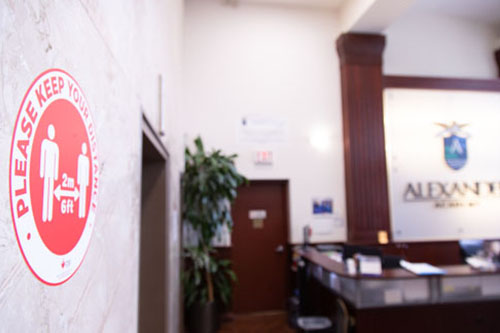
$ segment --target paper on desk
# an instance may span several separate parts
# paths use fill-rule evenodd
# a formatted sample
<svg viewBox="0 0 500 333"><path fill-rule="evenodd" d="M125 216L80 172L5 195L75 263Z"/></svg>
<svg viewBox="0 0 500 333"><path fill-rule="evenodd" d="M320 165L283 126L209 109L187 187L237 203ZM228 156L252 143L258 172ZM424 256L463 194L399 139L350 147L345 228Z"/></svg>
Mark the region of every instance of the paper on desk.
<svg viewBox="0 0 500 333"><path fill-rule="evenodd" d="M342 253L337 251L330 251L325 254L329 257L329 258L337 262L342 263L343 259L342 258Z"/></svg>
<svg viewBox="0 0 500 333"><path fill-rule="evenodd" d="M407 270L417 275L441 275L446 273L446 271L437 267L431 265L427 263L412 263L404 260L400 260L400 265Z"/></svg>
<svg viewBox="0 0 500 333"><path fill-rule="evenodd" d="M467 260L466 261L472 268L480 270L489 271L493 271L497 268L496 267L493 263L494 262L489 261L485 258L479 257L469 257L465 259Z"/></svg>
<svg viewBox="0 0 500 333"><path fill-rule="evenodd" d="M382 273L382 266L380 257L376 256L367 255L363 255L357 254L356 257L358 261L359 265L359 273L363 275L381 275Z"/></svg>

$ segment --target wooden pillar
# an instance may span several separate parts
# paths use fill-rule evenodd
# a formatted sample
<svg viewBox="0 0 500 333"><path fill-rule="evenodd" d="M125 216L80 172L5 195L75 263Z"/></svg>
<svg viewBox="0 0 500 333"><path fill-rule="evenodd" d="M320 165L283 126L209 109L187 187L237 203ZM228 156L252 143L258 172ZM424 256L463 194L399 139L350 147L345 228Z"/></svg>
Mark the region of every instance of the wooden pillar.
<svg viewBox="0 0 500 333"><path fill-rule="evenodd" d="M500 79L500 49L499 49L494 52L494 53L497 66L498 72L498 76Z"/></svg>
<svg viewBox="0 0 500 333"><path fill-rule="evenodd" d="M357 243L372 243L377 242L378 231L384 231L390 234L388 193L383 116L383 89L382 56L385 45L385 37L381 35L361 34L342 34L337 41L337 50L340 58L343 120L346 194L348 229L348 242Z"/></svg>

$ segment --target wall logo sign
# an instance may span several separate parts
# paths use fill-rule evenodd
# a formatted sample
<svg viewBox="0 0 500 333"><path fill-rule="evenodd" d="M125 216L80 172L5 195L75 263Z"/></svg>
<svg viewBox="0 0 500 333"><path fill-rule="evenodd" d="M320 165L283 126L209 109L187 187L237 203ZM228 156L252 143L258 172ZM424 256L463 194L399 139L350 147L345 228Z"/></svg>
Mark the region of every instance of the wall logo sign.
<svg viewBox="0 0 500 333"><path fill-rule="evenodd" d="M469 180L467 181L434 181L407 183L403 196L404 202L423 202L428 201L433 202L436 208L441 208L474 207L479 205L481 199L486 198L500 198L500 182L495 180L491 181L487 180ZM444 129L437 135L444 138L444 155L447 165L454 170L458 170L464 167L467 161L467 139L470 135L462 130L467 124L458 124L454 122L450 125L435 123Z"/></svg>
<svg viewBox="0 0 500 333"><path fill-rule="evenodd" d="M87 101L81 89L72 76L60 69L50 69L39 75L33 82L26 93L19 109L14 129L11 146L9 179L11 211L17 240L24 259L35 276L44 283L51 285L58 285L65 282L74 275L82 262L88 247L94 225L97 203L99 169L97 151L96 130L92 119Z"/></svg>
<svg viewBox="0 0 500 333"><path fill-rule="evenodd" d="M463 127L467 126L467 124L460 125L455 122L449 125L438 123L436 124L444 128L438 135L444 137L444 148L445 160L448 166L454 170L458 170L465 166L467 159L467 141L468 134L462 131Z"/></svg>

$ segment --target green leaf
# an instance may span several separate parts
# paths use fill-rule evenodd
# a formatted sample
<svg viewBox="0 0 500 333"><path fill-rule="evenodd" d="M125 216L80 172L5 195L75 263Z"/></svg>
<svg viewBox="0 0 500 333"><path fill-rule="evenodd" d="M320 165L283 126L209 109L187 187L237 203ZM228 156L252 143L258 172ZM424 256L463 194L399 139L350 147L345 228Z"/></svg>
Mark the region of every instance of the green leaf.
<svg viewBox="0 0 500 333"><path fill-rule="evenodd" d="M227 273L230 277L233 282L236 282L237 280L236 273L235 275L234 271L230 270L228 271L227 272Z"/></svg>
<svg viewBox="0 0 500 333"><path fill-rule="evenodd" d="M205 302L208 297L208 289L206 271L211 274L216 299L226 303L230 300L232 284L237 279L234 273L230 268L230 260L217 258L217 254L212 247L211 243L219 228L226 224L230 231L233 223L228 204L233 201L237 194L237 187L248 181L244 176L238 173L234 165L234 160L238 155L226 155L220 150L206 152L201 137L194 139L195 151L190 151L186 146L185 151L185 170L181 178L182 198L181 214L183 222L190 224L194 231L198 233L198 247L186 248L184 252L185 267L182 279L185 293L184 297L186 306L190 306L195 302Z"/></svg>
<svg viewBox="0 0 500 333"><path fill-rule="evenodd" d="M201 137L198 136L195 140L195 142L194 140L196 146L198 150L198 152L204 152L203 142L202 141Z"/></svg>
<svg viewBox="0 0 500 333"><path fill-rule="evenodd" d="M231 263L231 261L227 259L223 259L219 261L219 265L224 267L228 267Z"/></svg>

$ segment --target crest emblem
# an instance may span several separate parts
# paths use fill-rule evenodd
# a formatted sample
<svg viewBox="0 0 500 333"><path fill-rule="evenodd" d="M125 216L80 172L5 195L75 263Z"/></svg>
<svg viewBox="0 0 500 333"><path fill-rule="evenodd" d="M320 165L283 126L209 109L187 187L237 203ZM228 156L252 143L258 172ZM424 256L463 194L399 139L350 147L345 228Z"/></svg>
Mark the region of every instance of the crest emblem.
<svg viewBox="0 0 500 333"><path fill-rule="evenodd" d="M438 135L444 138L444 154L445 160L448 166L454 170L458 170L465 166L467 159L467 139L469 135L462 130L463 127L467 126L467 124L458 124L454 122L450 125L435 123L444 128Z"/></svg>

